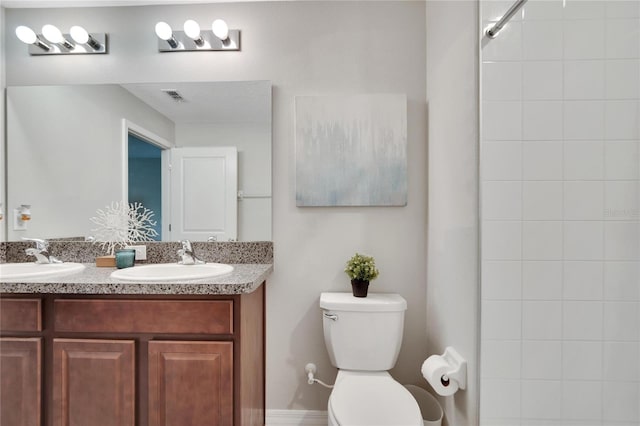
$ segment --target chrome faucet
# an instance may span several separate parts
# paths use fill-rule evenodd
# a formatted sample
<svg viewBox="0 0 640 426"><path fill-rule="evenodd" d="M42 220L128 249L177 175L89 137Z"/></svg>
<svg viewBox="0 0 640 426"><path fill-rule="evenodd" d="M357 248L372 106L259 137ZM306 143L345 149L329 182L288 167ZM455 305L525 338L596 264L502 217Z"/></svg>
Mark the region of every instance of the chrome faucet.
<svg viewBox="0 0 640 426"><path fill-rule="evenodd" d="M24 250L27 255L35 256L36 258L35 263L40 264L62 263L64 262L51 255L48 251L48 243L46 240L34 238L29 238L23 237L22 240L28 241L35 242L36 246L35 248L28 248Z"/></svg>
<svg viewBox="0 0 640 426"><path fill-rule="evenodd" d="M178 263L184 265L204 264L206 262L200 259L194 254L190 240L181 240L182 249L178 250L177 253L181 259Z"/></svg>

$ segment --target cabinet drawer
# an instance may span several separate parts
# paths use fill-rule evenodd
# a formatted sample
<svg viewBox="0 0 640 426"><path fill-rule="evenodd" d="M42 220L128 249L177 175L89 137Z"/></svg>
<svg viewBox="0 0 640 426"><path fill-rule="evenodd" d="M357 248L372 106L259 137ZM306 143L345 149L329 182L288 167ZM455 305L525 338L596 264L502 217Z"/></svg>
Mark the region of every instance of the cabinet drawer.
<svg viewBox="0 0 640 426"><path fill-rule="evenodd" d="M41 299L0 299L0 331L25 331L36 332L42 330L41 303Z"/></svg>
<svg viewBox="0 0 640 426"><path fill-rule="evenodd" d="M152 333L229 334L233 332L233 300L198 301L123 300L109 300L87 299L83 300L59 299L54 302L54 331L75 332L134 333Z"/></svg>

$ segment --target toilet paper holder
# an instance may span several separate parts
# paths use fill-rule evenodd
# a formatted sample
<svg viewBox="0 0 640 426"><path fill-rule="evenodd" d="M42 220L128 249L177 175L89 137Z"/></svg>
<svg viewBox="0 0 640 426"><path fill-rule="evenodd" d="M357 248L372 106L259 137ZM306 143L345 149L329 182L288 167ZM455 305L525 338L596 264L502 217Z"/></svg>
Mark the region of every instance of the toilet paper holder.
<svg viewBox="0 0 640 426"><path fill-rule="evenodd" d="M451 346L445 348L445 352L441 357L448 363L451 368L440 377L441 384L446 387L449 386L452 380L458 384L459 389L466 389L467 373L467 361Z"/></svg>

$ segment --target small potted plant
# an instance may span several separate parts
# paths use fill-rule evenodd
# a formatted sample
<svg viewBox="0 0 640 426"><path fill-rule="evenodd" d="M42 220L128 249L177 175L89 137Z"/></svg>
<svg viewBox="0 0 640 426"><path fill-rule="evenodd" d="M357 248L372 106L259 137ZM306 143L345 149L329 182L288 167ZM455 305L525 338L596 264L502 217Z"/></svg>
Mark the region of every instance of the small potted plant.
<svg viewBox="0 0 640 426"><path fill-rule="evenodd" d="M373 257L356 253L346 264L345 272L351 279L352 289L354 297L367 297L369 282L374 279L379 275L379 272L375 265L375 261Z"/></svg>

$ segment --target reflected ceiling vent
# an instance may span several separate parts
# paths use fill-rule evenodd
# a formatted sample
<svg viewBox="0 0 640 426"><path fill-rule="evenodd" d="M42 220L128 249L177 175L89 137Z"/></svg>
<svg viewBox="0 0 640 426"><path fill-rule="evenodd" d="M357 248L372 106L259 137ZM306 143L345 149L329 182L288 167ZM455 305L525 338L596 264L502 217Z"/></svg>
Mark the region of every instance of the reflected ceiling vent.
<svg viewBox="0 0 640 426"><path fill-rule="evenodd" d="M186 102L182 95L177 91L173 89L162 89L162 93L163 92L173 99L174 101L182 103L182 102Z"/></svg>

